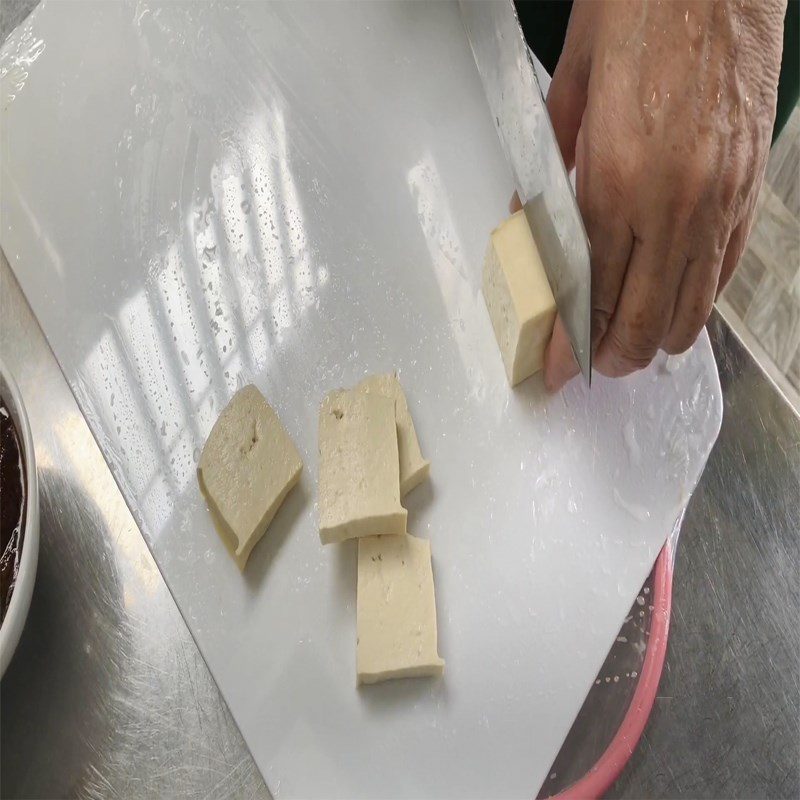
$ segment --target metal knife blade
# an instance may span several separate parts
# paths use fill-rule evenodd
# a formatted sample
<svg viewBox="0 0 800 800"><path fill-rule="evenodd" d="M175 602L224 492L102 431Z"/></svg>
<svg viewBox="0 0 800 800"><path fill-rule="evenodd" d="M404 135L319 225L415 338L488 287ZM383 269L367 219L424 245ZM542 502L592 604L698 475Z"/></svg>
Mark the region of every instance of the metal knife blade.
<svg viewBox="0 0 800 800"><path fill-rule="evenodd" d="M562 158L531 58L511 0L459 0L461 14L491 112L524 209L542 257L559 313L569 336L576 359L587 382L591 382L591 279L589 242Z"/></svg>

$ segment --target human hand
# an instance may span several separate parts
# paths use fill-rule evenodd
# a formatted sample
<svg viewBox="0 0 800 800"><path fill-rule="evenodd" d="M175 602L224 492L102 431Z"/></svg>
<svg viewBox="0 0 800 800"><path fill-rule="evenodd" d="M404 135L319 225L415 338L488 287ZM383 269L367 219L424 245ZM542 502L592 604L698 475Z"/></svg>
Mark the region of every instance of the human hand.
<svg viewBox="0 0 800 800"><path fill-rule="evenodd" d="M648 365L659 348L675 354L690 348L711 313L713 302L730 277L746 244L767 158L774 119L781 54L785 0L747 0L736 2L642 2L638 0L575 0L565 43L546 101L567 168L576 166L577 198L592 248L592 335L595 369L609 376L623 376ZM565 331L558 319L545 357L545 384L555 391L578 372Z"/></svg>

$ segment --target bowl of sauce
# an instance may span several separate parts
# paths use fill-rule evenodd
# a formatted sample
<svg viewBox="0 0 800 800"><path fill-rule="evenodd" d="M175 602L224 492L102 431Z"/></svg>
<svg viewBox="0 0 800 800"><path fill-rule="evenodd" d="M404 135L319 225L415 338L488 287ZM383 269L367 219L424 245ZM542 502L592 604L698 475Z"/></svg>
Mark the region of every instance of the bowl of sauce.
<svg viewBox="0 0 800 800"><path fill-rule="evenodd" d="M22 397L16 383L5 365L0 360L0 676L4 674L19 640L29 610L38 560L39 532L38 486L32 437Z"/></svg>

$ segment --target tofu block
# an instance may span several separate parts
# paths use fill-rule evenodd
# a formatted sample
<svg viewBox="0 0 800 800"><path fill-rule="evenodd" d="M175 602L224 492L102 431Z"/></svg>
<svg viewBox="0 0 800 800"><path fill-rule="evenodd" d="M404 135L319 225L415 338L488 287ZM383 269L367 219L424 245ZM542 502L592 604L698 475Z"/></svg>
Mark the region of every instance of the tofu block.
<svg viewBox="0 0 800 800"><path fill-rule="evenodd" d="M400 496L403 497L428 477L431 463L422 456L412 417L409 411L406 397L396 373L385 373L368 377L358 385L357 390L367 393L376 392L395 401L395 414L398 442L400 477Z"/></svg>
<svg viewBox="0 0 800 800"><path fill-rule="evenodd" d="M319 421L319 487L320 539L324 545L352 538L383 534L401 534L406 532L407 512L400 504L399 455L394 401L378 393L340 390L328 394L321 405Z"/></svg>
<svg viewBox="0 0 800 800"><path fill-rule="evenodd" d="M555 302L542 261L524 212L520 210L493 231L485 260L483 274L483 294L503 360L510 385L514 386L542 368L544 360L544 352L551 334L556 314Z"/></svg>
<svg viewBox="0 0 800 800"><path fill-rule="evenodd" d="M300 456L276 414L255 386L249 385L237 392L219 416L204 446L198 469L198 480L217 530L239 567L243 569L254 546L262 537L284 499L298 481L302 468Z"/></svg>
<svg viewBox="0 0 800 800"><path fill-rule="evenodd" d="M429 541L406 534L399 536L376 536L359 539L357 593L357 680L359 685L375 683L395 678L437 676L443 674L444 662L438 655L436 612L430 545Z"/></svg>

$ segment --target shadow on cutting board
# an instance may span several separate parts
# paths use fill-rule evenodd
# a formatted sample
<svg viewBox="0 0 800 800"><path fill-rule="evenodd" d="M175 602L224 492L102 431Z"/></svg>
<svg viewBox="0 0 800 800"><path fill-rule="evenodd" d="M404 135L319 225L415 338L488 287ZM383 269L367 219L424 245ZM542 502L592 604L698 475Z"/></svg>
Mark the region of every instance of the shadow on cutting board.
<svg viewBox="0 0 800 800"><path fill-rule="evenodd" d="M254 547L243 573L250 593L256 593L264 580L271 567L276 555L291 532L297 527L296 523L303 512L309 499L302 476L300 481L291 491L278 510L262 540ZM299 535L299 530L294 532Z"/></svg>

